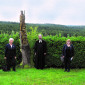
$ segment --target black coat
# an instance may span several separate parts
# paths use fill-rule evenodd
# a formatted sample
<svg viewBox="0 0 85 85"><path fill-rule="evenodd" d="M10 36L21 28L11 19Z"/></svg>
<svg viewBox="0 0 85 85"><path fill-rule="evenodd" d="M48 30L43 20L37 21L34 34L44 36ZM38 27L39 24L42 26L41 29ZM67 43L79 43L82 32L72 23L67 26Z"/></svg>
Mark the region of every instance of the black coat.
<svg viewBox="0 0 85 85"><path fill-rule="evenodd" d="M5 50L5 57L7 58L6 61L7 66L7 70L11 70L10 69L12 66L14 71L15 70L16 62L15 55L16 57L16 46L13 44L11 48L10 44L7 44Z"/></svg>
<svg viewBox="0 0 85 85"><path fill-rule="evenodd" d="M46 53L46 48L47 50L46 45L46 43L43 39L41 44L40 42L39 44L39 40L37 41L36 41L34 49L34 51L36 54L34 64L35 62L35 67L38 68L42 68L40 69L44 68L45 62L45 57L44 53Z"/></svg>
<svg viewBox="0 0 85 85"><path fill-rule="evenodd" d="M10 58L11 57L15 57L16 55L16 47L13 43L12 47L12 49L10 45L11 44L7 44L5 50L5 57Z"/></svg>
<svg viewBox="0 0 85 85"><path fill-rule="evenodd" d="M70 50L70 57L73 57L74 55L74 48L72 44L71 43ZM63 46L62 55L66 57L66 53L67 45L66 44Z"/></svg>

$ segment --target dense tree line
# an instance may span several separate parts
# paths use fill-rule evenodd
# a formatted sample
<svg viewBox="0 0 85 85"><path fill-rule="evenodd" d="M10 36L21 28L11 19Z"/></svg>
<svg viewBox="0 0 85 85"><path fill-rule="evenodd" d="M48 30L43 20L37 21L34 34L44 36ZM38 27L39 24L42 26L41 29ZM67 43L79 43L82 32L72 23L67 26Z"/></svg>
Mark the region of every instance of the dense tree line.
<svg viewBox="0 0 85 85"><path fill-rule="evenodd" d="M67 37L67 35L72 36L85 36L85 26L71 26L63 25L49 24L30 24L26 23L26 28L28 33L30 31L30 27L34 27L33 28L37 27L38 28L38 32L42 33L44 36L49 35L56 35L57 33L57 35L61 34L61 36L63 36ZM17 32L19 32L20 26L19 28L19 23L11 22L0 22L0 33L3 32L1 33L6 33L10 34L12 31Z"/></svg>

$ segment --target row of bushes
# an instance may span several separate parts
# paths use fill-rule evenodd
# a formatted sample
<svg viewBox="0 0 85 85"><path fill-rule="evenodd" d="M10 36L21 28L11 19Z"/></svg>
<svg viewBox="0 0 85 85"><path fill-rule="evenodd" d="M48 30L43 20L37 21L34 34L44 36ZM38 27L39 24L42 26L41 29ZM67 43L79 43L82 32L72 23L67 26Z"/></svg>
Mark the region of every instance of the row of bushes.
<svg viewBox="0 0 85 85"><path fill-rule="evenodd" d="M43 38L47 43L47 52L46 61L45 59L46 65L45 63L46 67L61 67L62 66L62 62L61 62L60 58L62 54L62 50L63 46L66 42L67 39L71 39L72 41L73 46L74 44L75 54L73 61L72 59L71 67L80 68L85 68L85 37L80 36L78 37L72 36L74 37L69 37L69 34L68 37L61 37L61 34L55 36L49 35L51 36L43 36ZM34 49L33 48L36 41L37 39L38 41L38 37L37 28L33 29L32 27L31 29L32 31L28 33L28 39L31 49L31 63L33 66L32 62L34 55Z"/></svg>
<svg viewBox="0 0 85 85"><path fill-rule="evenodd" d="M67 39L71 39L74 46L75 51L75 55L73 60L71 64L71 67L82 68L80 67L85 68L85 38L81 36L77 37L73 36L74 37L69 37L69 34L68 37L61 37L61 35L60 33L58 37L58 35L54 36L43 36L43 38L47 43L47 54L45 62L46 62L46 67L60 67L62 66L62 62L61 62L60 58L62 54L62 50L63 46L65 43ZM12 37L15 39L14 44L16 45L17 49L17 63L18 65L21 61L21 57L20 46L20 42L19 33L14 34L14 33L13 31L11 35L5 34L0 34L0 65L3 65L4 63L4 54L5 46L8 42L8 40L11 36ZM38 41L38 35L37 28L33 29L32 27L29 29L33 30L31 32L27 33L28 37L28 41L30 46L31 52L31 65L33 65L34 49L33 50L34 46L35 43L37 39Z"/></svg>
<svg viewBox="0 0 85 85"><path fill-rule="evenodd" d="M65 43L65 41L60 40L62 41L57 40L59 41L53 40L51 39L53 38L48 38L46 39L47 45L47 50L48 48L47 52L46 61L46 66L47 66L51 67L49 66L56 67L61 67L62 63L60 60L60 58L62 55L62 50L63 46ZM78 68L83 67L81 68L85 67L85 41L79 41L81 40L77 41L72 41L72 42L74 46L75 51L75 55L73 60L71 64L71 68L72 66L74 69L74 67ZM66 39L68 39L67 37Z"/></svg>

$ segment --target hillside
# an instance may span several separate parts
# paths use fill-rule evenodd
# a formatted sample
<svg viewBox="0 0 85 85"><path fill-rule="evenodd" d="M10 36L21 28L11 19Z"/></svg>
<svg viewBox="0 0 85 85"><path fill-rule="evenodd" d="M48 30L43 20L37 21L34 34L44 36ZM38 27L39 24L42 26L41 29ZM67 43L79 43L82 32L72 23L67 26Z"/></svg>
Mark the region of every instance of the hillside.
<svg viewBox="0 0 85 85"><path fill-rule="evenodd" d="M85 36L85 26L69 26L65 25L51 24L32 24L28 23L30 24L26 23L26 28L28 33L30 30L29 28L31 27L36 28L34 27L38 27L38 32L43 33L43 35L46 35L44 36L49 35L57 35L55 34L59 35L61 32L61 35L66 37L68 33L70 36ZM20 27L19 29L19 23L13 22L0 22L0 33L9 33L9 35L12 31L17 32L19 32Z"/></svg>

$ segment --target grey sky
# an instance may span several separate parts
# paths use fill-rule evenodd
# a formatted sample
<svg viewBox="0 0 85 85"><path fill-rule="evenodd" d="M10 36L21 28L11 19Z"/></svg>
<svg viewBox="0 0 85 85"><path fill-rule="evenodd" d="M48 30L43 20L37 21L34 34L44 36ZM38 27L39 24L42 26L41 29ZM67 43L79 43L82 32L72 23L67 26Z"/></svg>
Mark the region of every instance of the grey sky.
<svg viewBox="0 0 85 85"><path fill-rule="evenodd" d="M85 18L84 20L85 12L85 0L0 0L0 21L10 21L19 22L19 18L20 12L21 10L25 10L26 14L26 22L29 23L51 23L56 24L71 25L85 25Z"/></svg>

